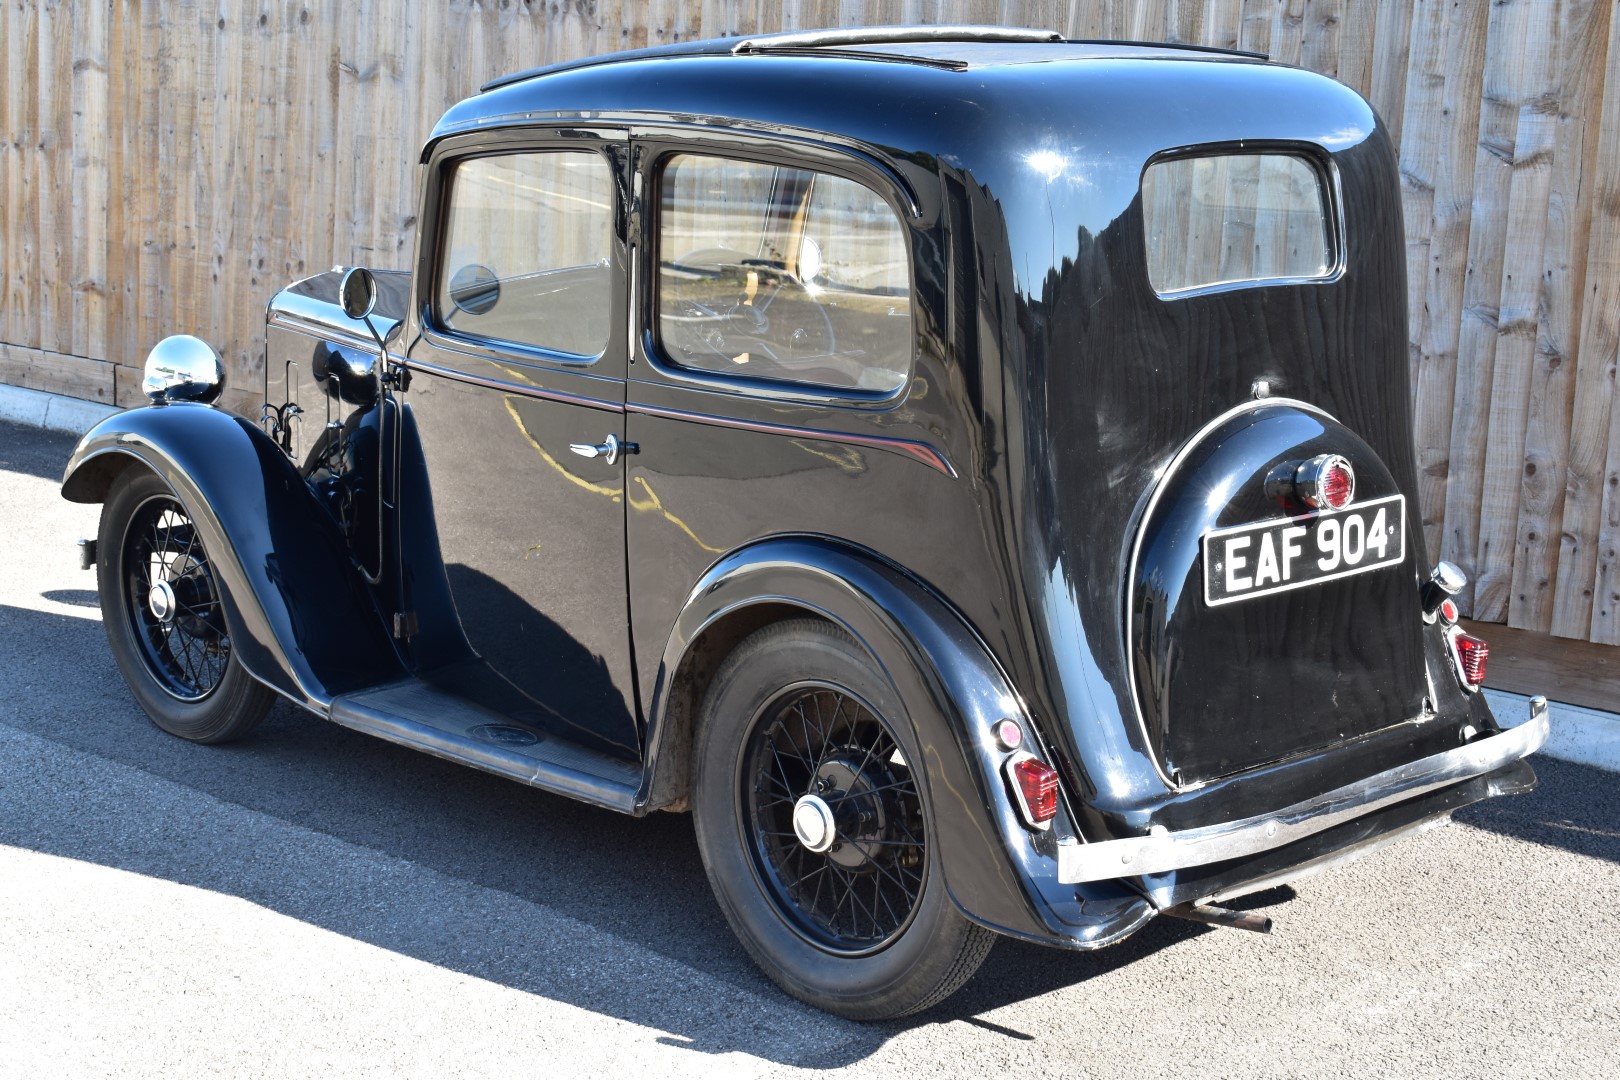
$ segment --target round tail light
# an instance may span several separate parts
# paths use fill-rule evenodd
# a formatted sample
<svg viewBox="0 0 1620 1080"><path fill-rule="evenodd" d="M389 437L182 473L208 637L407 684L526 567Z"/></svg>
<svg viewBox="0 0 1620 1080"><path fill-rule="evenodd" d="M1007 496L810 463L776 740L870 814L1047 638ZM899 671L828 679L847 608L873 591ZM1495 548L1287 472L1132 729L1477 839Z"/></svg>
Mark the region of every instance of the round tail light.
<svg viewBox="0 0 1620 1080"><path fill-rule="evenodd" d="M1354 470L1348 461L1340 455L1323 454L1304 462L1296 474L1296 490L1305 504L1315 509L1341 509L1349 505L1354 496L1355 486Z"/></svg>

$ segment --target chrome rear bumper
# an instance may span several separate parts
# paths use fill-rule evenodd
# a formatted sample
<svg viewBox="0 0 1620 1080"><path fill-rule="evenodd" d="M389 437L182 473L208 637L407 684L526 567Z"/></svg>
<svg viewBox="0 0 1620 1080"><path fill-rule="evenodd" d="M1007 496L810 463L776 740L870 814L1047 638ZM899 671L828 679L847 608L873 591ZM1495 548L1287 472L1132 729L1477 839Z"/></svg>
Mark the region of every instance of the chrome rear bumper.
<svg viewBox="0 0 1620 1080"><path fill-rule="evenodd" d="M1071 884L1154 874L1254 855L1289 844L1388 806L1495 771L1532 754L1544 744L1550 732L1546 698L1538 697L1531 700L1529 721L1489 737L1400 766L1268 814L1176 832L1159 827L1149 835L1088 844L1073 839L1059 843L1058 881Z"/></svg>

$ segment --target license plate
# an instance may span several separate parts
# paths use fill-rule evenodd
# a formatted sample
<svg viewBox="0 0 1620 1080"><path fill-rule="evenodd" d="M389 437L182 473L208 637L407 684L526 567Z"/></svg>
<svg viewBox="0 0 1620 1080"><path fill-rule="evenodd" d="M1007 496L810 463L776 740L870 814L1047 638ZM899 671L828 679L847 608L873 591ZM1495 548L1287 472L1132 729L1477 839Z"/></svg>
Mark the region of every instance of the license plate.
<svg viewBox="0 0 1620 1080"><path fill-rule="evenodd" d="M1309 586L1398 564L1404 560L1405 518L1404 496L1394 495L1357 505L1345 510L1257 522L1210 531L1203 536L1205 603L1214 606Z"/></svg>

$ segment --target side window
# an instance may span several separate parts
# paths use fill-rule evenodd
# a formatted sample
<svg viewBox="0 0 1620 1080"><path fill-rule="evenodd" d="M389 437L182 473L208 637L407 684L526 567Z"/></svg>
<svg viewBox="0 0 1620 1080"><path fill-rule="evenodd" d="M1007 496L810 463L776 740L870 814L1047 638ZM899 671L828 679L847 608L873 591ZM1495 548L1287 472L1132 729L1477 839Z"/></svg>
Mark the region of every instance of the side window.
<svg viewBox="0 0 1620 1080"><path fill-rule="evenodd" d="M664 354L678 366L708 372L847 390L891 393L906 384L912 356L912 307L908 252L901 223L886 201L865 186L838 176L790 167L705 156L682 155L669 158L662 171L657 304L659 335Z"/></svg>
<svg viewBox="0 0 1620 1080"><path fill-rule="evenodd" d="M441 328L458 334L587 357L601 354L609 339L612 290L613 210L614 187L610 168L599 155L583 152L537 152L474 157L458 162L452 174L434 305L435 319Z"/></svg>
<svg viewBox="0 0 1620 1080"><path fill-rule="evenodd" d="M1161 297L1196 289L1328 278L1337 264L1328 212L1327 186L1316 165L1303 156L1280 153L1244 153L1172 158L1149 165L1142 179L1142 195L1149 281Z"/></svg>

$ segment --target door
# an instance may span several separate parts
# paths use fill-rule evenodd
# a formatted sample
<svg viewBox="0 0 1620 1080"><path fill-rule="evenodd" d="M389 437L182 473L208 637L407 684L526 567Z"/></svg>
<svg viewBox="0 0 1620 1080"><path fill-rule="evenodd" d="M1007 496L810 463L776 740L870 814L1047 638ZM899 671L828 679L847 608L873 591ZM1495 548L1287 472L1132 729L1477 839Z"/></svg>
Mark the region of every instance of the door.
<svg viewBox="0 0 1620 1080"><path fill-rule="evenodd" d="M624 141L619 135L573 131L565 135L481 136L440 149L430 167L426 207L443 207L424 236L416 300L424 330L408 351L412 381L406 397L420 433L442 557L458 617L480 662L446 665L423 676L531 727L628 758L639 752L627 627L623 456L606 448L624 439L625 316Z"/></svg>

